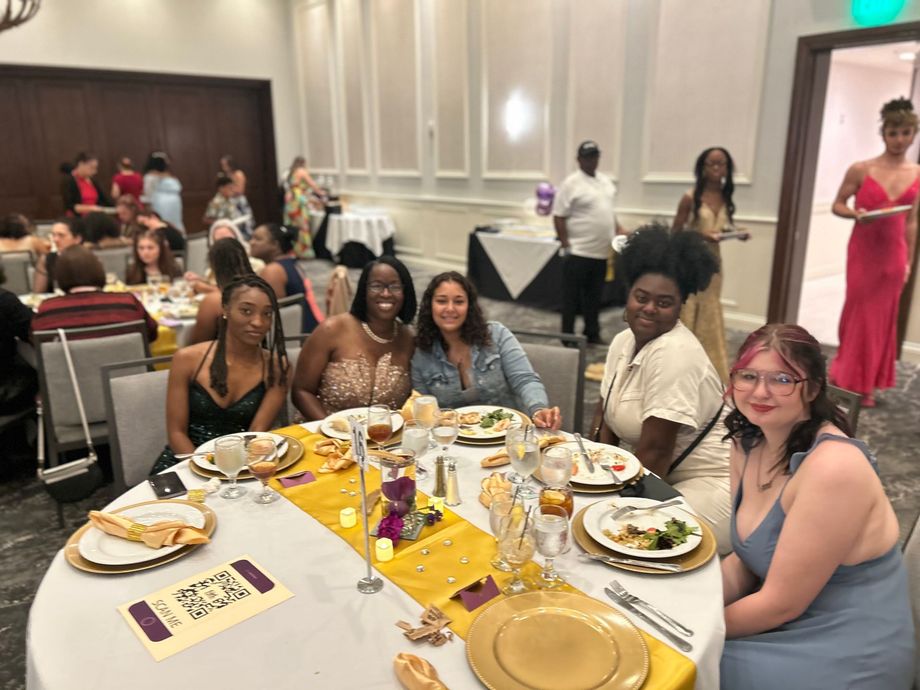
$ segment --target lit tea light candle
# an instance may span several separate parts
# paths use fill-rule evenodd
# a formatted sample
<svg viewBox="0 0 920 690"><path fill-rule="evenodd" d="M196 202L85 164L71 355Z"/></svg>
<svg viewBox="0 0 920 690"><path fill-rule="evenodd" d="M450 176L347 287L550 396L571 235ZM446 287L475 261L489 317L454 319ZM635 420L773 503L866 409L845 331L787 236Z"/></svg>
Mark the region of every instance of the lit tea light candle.
<svg viewBox="0 0 920 690"><path fill-rule="evenodd" d="M349 507L341 509L339 518L340 520L340 526L344 528L350 528L355 526L357 521L356 518L356 510L352 507Z"/></svg>
<svg viewBox="0 0 920 690"><path fill-rule="evenodd" d="M379 562L386 562L393 559L393 544L391 539L387 538L378 538L376 542L376 557Z"/></svg>
<svg viewBox="0 0 920 690"><path fill-rule="evenodd" d="M444 499L441 497L430 497L429 500L429 505L432 509L440 511L443 515L445 509L444 504Z"/></svg>

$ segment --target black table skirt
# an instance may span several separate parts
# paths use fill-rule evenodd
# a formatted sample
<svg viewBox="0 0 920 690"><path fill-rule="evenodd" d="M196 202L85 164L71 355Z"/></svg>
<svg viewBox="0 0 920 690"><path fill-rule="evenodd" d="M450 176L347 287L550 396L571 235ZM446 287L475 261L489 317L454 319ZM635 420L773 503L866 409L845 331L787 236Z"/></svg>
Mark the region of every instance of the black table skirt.
<svg viewBox="0 0 920 690"><path fill-rule="evenodd" d="M551 311L560 312L562 304L562 259L557 256L552 257L515 301L510 294L479 239L476 232L469 234L467 266L468 276L482 296L496 300L511 301ZM612 282L605 282L601 297L601 307L624 306L627 291L622 281L615 278Z"/></svg>

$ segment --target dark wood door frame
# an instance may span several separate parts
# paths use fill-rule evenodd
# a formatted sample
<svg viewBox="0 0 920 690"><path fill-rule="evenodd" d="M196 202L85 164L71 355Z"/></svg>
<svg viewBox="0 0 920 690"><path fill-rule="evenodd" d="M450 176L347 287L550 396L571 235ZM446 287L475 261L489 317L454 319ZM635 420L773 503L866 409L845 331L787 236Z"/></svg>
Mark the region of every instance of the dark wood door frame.
<svg viewBox="0 0 920 690"><path fill-rule="evenodd" d="M814 187L814 182L829 70L831 51L835 49L920 39L920 21L800 37L798 42L774 251L768 311L768 322L793 322L797 321ZM914 269L902 295L899 317L899 343L903 340L916 273Z"/></svg>

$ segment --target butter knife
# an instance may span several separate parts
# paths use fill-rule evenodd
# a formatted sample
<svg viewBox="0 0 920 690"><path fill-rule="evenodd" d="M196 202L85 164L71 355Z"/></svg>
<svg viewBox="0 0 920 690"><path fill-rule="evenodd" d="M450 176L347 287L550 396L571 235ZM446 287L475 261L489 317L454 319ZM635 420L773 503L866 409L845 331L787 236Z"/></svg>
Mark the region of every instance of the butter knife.
<svg viewBox="0 0 920 690"><path fill-rule="evenodd" d="M683 567L679 564L650 561L642 561L634 559L616 557L605 555L586 553L580 555L580 556L609 564L614 564L629 565L668 572L676 573L683 571Z"/></svg>
<svg viewBox="0 0 920 690"><path fill-rule="evenodd" d="M684 652L690 652L693 648L691 644L664 627L645 613L639 609L615 594L611 589L605 587L604 590L608 597L621 607L638 617L651 626L657 631L663 635L677 648Z"/></svg>
<svg viewBox="0 0 920 690"><path fill-rule="evenodd" d="M582 438L580 433L575 433L574 436L580 451L583 456L585 460L585 463L590 473L595 473L594 464L592 460L589 456L584 446Z"/></svg>

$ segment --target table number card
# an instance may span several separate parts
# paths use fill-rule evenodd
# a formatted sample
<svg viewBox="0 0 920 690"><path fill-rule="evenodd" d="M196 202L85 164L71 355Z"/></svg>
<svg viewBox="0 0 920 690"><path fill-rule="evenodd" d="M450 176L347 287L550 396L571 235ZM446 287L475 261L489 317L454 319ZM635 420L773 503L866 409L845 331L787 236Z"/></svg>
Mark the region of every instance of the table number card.
<svg viewBox="0 0 920 690"><path fill-rule="evenodd" d="M350 432L352 443L352 456L362 470L367 470L367 446L365 426L353 416L349 417Z"/></svg>
<svg viewBox="0 0 920 690"><path fill-rule="evenodd" d="M132 629L157 662L164 659L292 597L292 593L245 554L240 558L215 567L147 596L140 600L124 604L118 608Z"/></svg>

